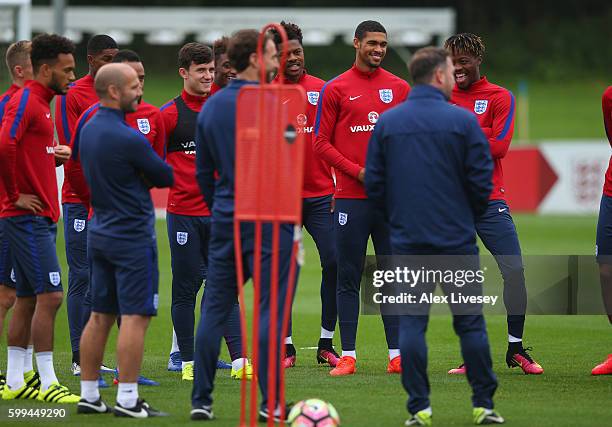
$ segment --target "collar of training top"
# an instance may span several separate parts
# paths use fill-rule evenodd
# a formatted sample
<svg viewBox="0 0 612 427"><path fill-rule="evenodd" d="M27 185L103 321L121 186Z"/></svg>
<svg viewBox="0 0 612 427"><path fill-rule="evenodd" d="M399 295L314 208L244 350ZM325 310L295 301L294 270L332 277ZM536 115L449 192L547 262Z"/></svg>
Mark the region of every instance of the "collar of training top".
<svg viewBox="0 0 612 427"><path fill-rule="evenodd" d="M38 95L42 98L47 102L50 103L53 98L56 94L53 90L43 85L36 80L27 80L24 86L29 89L34 93Z"/></svg>
<svg viewBox="0 0 612 427"><path fill-rule="evenodd" d="M430 98L439 99L446 102L446 98L443 92L437 88L431 85L427 84L420 84L414 86L410 92L408 98L414 99L415 98Z"/></svg>
<svg viewBox="0 0 612 427"><path fill-rule="evenodd" d="M369 72L365 72L359 69L356 65L356 63L354 63L351 69L357 76L368 79L376 77L380 73L382 68L380 67L375 68L374 71Z"/></svg>

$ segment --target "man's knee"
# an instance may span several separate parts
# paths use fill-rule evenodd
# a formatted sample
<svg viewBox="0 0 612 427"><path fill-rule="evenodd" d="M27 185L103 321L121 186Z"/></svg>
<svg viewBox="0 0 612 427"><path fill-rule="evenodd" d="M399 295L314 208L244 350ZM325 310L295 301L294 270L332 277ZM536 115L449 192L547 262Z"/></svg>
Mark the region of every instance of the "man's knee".
<svg viewBox="0 0 612 427"><path fill-rule="evenodd" d="M14 306L16 299L16 293L15 289L2 285L0 285L0 308L3 308L4 310L8 310Z"/></svg>
<svg viewBox="0 0 612 427"><path fill-rule="evenodd" d="M36 307L38 308L52 310L57 310L61 306L63 299L63 291L59 291L55 292L49 292L36 295Z"/></svg>

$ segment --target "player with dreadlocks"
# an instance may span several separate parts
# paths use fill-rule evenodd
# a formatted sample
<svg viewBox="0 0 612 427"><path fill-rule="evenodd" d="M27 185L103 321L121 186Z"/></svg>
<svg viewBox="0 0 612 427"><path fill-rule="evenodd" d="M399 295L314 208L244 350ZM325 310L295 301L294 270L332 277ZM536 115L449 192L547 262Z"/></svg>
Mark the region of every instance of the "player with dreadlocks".
<svg viewBox="0 0 612 427"><path fill-rule="evenodd" d="M509 90L489 82L479 71L485 52L484 44L479 36L469 33L460 33L447 39L444 46L452 56L456 83L452 95L451 102L472 111L476 116L482 129L489 141L491 153L494 161L493 186L487 211L475 221L478 235L486 247L496 259L504 281L504 301L507 312L508 336L508 347L506 355L506 362L509 367L519 366L525 374L543 374L543 368L531 358L522 344L527 298L520 244L515 226L506 201L503 180L502 160L508 152L513 133L515 110L515 98ZM465 365L449 370L449 374L465 374Z"/></svg>

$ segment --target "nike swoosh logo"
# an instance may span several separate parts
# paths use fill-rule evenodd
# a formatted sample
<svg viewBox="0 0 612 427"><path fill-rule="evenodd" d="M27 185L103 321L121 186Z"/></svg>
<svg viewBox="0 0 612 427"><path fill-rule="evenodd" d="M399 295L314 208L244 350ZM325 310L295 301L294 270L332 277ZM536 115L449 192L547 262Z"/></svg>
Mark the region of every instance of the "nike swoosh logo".
<svg viewBox="0 0 612 427"><path fill-rule="evenodd" d="M500 213L505 211L508 209L506 208L505 208L501 209L503 208L498 208L498 212Z"/></svg>
<svg viewBox="0 0 612 427"><path fill-rule="evenodd" d="M288 101L289 103L291 99L286 99L285 101L284 99L282 103L283 105L288 103Z"/></svg>
<svg viewBox="0 0 612 427"><path fill-rule="evenodd" d="M361 97L363 95L358 95L360 96L354 96L356 97L350 96L349 99L351 101L355 100Z"/></svg>
<svg viewBox="0 0 612 427"><path fill-rule="evenodd" d="M45 117L49 119L51 115L49 114L51 113L46 113L45 115L47 116Z"/></svg>
<svg viewBox="0 0 612 427"><path fill-rule="evenodd" d="M129 409L125 408L120 408L116 406L115 409L128 415L135 418L146 418L148 417L148 413L142 406L139 412L135 412Z"/></svg>

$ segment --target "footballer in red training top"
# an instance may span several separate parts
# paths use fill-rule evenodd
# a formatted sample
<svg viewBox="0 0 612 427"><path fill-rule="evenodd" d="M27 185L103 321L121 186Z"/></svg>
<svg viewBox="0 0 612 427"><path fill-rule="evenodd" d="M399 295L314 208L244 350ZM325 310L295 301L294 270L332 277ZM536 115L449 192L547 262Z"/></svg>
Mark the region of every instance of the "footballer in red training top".
<svg viewBox="0 0 612 427"><path fill-rule="evenodd" d="M599 265L602 294L604 301L604 306L610 322L612 325L612 158L611 156L606 173L599 213L596 238L596 250L597 260ZM602 97L602 107L605 132L610 145L612 146L612 86L609 86L605 91ZM592 375L612 375L612 354L609 354L606 360L592 369Z"/></svg>
<svg viewBox="0 0 612 427"><path fill-rule="evenodd" d="M513 136L515 109L515 99L510 91L500 86L491 83L479 73L485 50L484 44L479 36L469 33L462 33L450 37L444 44L452 57L455 68L456 83L452 93L451 102L472 112L478 120L482 130L488 139L494 164L493 179L493 186L487 211L476 220L476 231L486 247L495 257L504 279L504 302L507 310L508 344L506 362L509 367L519 367L527 374L543 374L543 368L533 360L522 345L527 298L523 265L517 232L505 200L503 180L502 160L507 153ZM466 374L464 364L450 370L450 374Z"/></svg>
<svg viewBox="0 0 612 427"><path fill-rule="evenodd" d="M334 183L330 166L321 158L315 154L313 149L314 121L321 90L326 82L306 72L304 50L302 43L302 30L295 24L282 21L280 25L284 28L288 39L287 58L284 71L284 84L299 84L307 94L306 110L297 117L299 127L297 131L306 134L304 169L302 224L312 236L318 250L322 269L321 292L321 329L316 359L320 363L327 363L334 368L340 357L335 351L332 343L337 317L336 289L337 275L337 266L335 242L333 234L333 204ZM286 368L294 366L297 358L295 347L292 342L291 331L289 331L285 344L285 357L283 363ZM275 28L272 33L279 52L283 50L281 34ZM280 76L276 76L275 82L280 82Z"/></svg>
<svg viewBox="0 0 612 427"><path fill-rule="evenodd" d="M349 375L355 373L356 355L355 347L359 310L359 287L368 240L371 234L377 255L391 254L388 224L383 213L367 200L364 186L365 164L369 139L380 114L405 100L410 89L407 82L380 67L387 51L387 34L385 28L377 21L364 21L357 26L353 43L356 52L355 63L349 70L327 82L321 91L315 124L314 152L335 170L336 178L334 219L337 259L343 261L338 264L337 286L338 314L342 345L342 357L330 375ZM398 336L398 317L384 315L383 320L389 353L388 373L397 373L401 372Z"/></svg>
<svg viewBox="0 0 612 427"><path fill-rule="evenodd" d="M210 97L215 70L214 56L210 47L201 43L191 42L180 48L178 55L179 74L183 80L182 93L161 107L167 139L167 161L173 168L175 180L169 192L166 217L172 269L172 293L171 312L174 329L174 337L167 370L181 372L183 380L194 381L194 333L196 296L207 274L208 252L211 225L210 218L211 214L196 180L196 162L195 149L196 125L198 114ZM225 338L232 361L231 365L219 360L218 367L232 370L230 376L238 378L245 376L252 378L252 366L246 365L242 353L239 306L237 302L232 309L226 328Z"/></svg>

